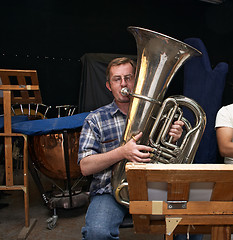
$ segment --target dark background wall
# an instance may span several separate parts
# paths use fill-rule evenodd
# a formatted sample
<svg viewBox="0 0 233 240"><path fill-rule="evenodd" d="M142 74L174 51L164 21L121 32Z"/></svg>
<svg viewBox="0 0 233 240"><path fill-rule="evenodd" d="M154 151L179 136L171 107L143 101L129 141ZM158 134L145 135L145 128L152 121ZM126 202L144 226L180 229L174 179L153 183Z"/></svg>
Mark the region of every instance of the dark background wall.
<svg viewBox="0 0 233 240"><path fill-rule="evenodd" d="M208 50L213 68L218 62L223 61L229 63L229 72L223 100L223 105L233 102L232 88L233 80L232 72L233 62L233 0L227 0L222 4L217 5L197 0L180 0L128 1L108 1L46 0L21 0L7 0L0 3L1 10L0 17L1 24L0 51L0 68L23 69L37 69L43 102L50 105L67 104L78 104L82 65L79 58L86 53L103 53L136 54L136 44L132 35L127 31L127 27L131 25L147 28L170 36L182 40L189 37L197 37L202 39Z"/></svg>

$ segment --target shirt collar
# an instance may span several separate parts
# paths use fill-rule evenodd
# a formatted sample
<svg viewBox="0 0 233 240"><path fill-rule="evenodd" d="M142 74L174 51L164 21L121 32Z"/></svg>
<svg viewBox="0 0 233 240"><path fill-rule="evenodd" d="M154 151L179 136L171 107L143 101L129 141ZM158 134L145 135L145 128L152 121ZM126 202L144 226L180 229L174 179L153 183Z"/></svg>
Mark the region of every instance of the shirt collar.
<svg viewBox="0 0 233 240"><path fill-rule="evenodd" d="M110 115L111 114L113 116L119 112L120 113L124 115L125 116L124 112L123 114L122 112L117 105L114 99L111 105Z"/></svg>

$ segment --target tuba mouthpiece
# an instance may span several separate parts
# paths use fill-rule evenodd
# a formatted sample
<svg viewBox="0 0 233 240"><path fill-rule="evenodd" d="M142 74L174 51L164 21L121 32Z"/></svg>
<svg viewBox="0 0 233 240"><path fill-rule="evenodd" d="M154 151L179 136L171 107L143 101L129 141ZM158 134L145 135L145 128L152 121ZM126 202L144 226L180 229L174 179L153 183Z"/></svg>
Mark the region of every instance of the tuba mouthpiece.
<svg viewBox="0 0 233 240"><path fill-rule="evenodd" d="M121 94L124 96L129 96L130 95L130 91L129 88L126 87L121 89Z"/></svg>

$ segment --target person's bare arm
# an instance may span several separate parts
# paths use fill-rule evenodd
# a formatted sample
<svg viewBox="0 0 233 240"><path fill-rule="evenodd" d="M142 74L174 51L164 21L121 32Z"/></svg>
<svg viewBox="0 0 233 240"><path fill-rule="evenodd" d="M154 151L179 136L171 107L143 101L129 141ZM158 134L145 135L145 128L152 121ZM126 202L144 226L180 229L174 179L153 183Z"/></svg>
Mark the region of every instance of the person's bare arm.
<svg viewBox="0 0 233 240"><path fill-rule="evenodd" d="M142 134L143 133L140 133L135 136L135 139L136 140L132 139L125 144L115 149L105 153L91 155L84 158L80 161L80 165L81 171L84 176L87 176L101 171L124 159L126 159L132 162L148 162L152 159L149 158L150 154L149 152L153 150L151 147L143 145L137 145L136 142L137 141L141 138ZM147 152L142 152L142 151L146 151Z"/></svg>
<svg viewBox="0 0 233 240"><path fill-rule="evenodd" d="M233 136L233 128L225 127L219 127L216 129L216 133L219 150L221 156L224 157L233 157L233 144L232 140Z"/></svg>

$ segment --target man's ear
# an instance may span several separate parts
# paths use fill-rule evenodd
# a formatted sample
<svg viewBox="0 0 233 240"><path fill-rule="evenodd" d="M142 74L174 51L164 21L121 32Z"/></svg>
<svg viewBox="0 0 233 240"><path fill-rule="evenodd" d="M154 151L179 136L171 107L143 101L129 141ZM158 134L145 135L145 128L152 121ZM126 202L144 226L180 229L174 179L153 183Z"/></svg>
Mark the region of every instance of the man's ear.
<svg viewBox="0 0 233 240"><path fill-rule="evenodd" d="M106 86L110 92L111 90L112 92L111 87L109 81L106 81Z"/></svg>

